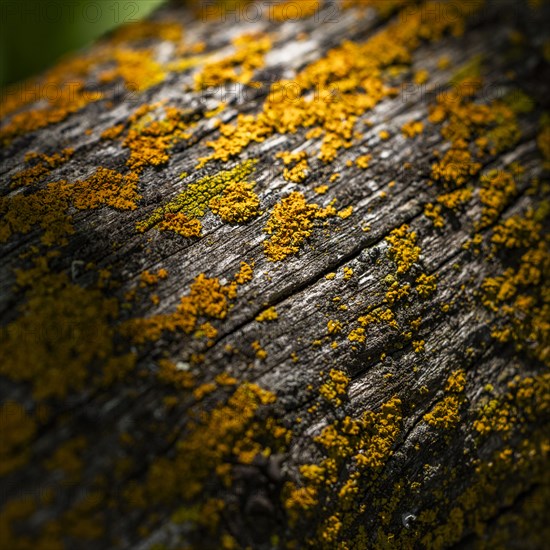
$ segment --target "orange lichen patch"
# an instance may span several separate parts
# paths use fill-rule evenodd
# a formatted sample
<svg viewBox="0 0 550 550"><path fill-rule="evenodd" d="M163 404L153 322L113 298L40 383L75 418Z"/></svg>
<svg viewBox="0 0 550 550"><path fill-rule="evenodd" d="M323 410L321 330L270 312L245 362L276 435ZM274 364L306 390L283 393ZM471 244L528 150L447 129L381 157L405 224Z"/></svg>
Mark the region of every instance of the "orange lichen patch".
<svg viewBox="0 0 550 550"><path fill-rule="evenodd" d="M415 353L421 353L425 351L425 341L423 340L412 341L412 346Z"/></svg>
<svg viewBox="0 0 550 550"><path fill-rule="evenodd" d="M216 174L202 178L198 181L188 185L186 189L165 205L155 210L147 219L140 222L136 226L138 231L143 232L157 225L163 221L167 214L174 214L181 212L191 219L201 218L206 212L215 198L220 197L219 201L213 202L215 209L218 205L221 211L231 219L243 220L254 212L257 196L251 197L252 190L247 186L247 179L253 172L258 160L250 159L230 170L221 171ZM223 196L226 189L230 189L226 196L228 202L235 201L235 219L229 210L230 204L224 202Z"/></svg>
<svg viewBox="0 0 550 550"><path fill-rule="evenodd" d="M155 61L153 52L149 50L135 50L122 48L118 48L113 51L112 58L116 65L115 68L104 71L99 76L100 83L112 82L120 77L128 90L143 91L162 82L167 75L162 65Z"/></svg>
<svg viewBox="0 0 550 550"><path fill-rule="evenodd" d="M238 128L227 124L220 124L219 129L221 136L217 141L210 141L205 144L214 148L216 152L207 157L201 158L196 167L198 169L202 168L210 159L217 159L226 162L238 154L250 143L254 141L261 142L272 133L268 127L264 127L257 125L254 116L241 114L238 118Z"/></svg>
<svg viewBox="0 0 550 550"><path fill-rule="evenodd" d="M268 355L266 350L262 347L259 341L253 341L251 345L252 348L255 352L256 357L261 360L265 360L266 359Z"/></svg>
<svg viewBox="0 0 550 550"><path fill-rule="evenodd" d="M346 219L350 217L353 213L353 206L351 205L337 212L337 216L342 219Z"/></svg>
<svg viewBox="0 0 550 550"><path fill-rule="evenodd" d="M403 135L408 138L413 138L418 135L422 133L424 128L422 121L414 121L414 120L406 123L402 126L401 130Z"/></svg>
<svg viewBox="0 0 550 550"><path fill-rule="evenodd" d="M199 496L224 486L231 486L233 466L241 464L250 464L255 457L262 454L266 456L284 447L289 433L271 417L262 419L256 416L260 410L275 402L276 396L252 383L243 383L236 386L228 399L220 402L210 411L202 411L190 423L181 439L177 442L174 458L157 457L149 467L144 485L135 487L134 493L127 496L138 502L143 502L143 506L150 504L172 504L176 502L190 504Z"/></svg>
<svg viewBox="0 0 550 550"><path fill-rule="evenodd" d="M290 20L295 21L295 20L308 18L314 15L320 7L320 0L300 0L300 2L289 0L283 0L285 1L280 1L270 6L269 18L281 22Z"/></svg>
<svg viewBox="0 0 550 550"><path fill-rule="evenodd" d="M115 171L100 167L89 178L71 184L65 181L53 182L32 193L21 192L14 195L0 198L0 212L3 216L0 222L0 242L5 242L15 233L28 234L37 224L44 230L41 239L45 245L66 244L68 235L75 233L69 211L71 205L78 209L92 209L105 205L122 210L132 210L137 208L136 202L141 198L136 192L138 181L137 175L130 173L124 176Z"/></svg>
<svg viewBox="0 0 550 550"><path fill-rule="evenodd" d="M253 266L245 262L241 262L241 266L239 272L236 273L234 279L237 284L240 285L244 284L252 280L253 276Z"/></svg>
<svg viewBox="0 0 550 550"><path fill-rule="evenodd" d="M473 423L474 428L479 434L486 435L493 432L506 433L511 431L514 425L512 420L508 403L504 403L497 399L492 399L486 402L482 406L477 409L476 414L477 418Z"/></svg>
<svg viewBox="0 0 550 550"><path fill-rule="evenodd" d="M105 205L122 210L133 210L137 208L137 201L142 197L137 194L138 178L137 174L131 172L123 176L123 175L113 170L100 167L90 177L85 180L75 182L70 188L70 192L73 204L79 210L92 209Z"/></svg>
<svg viewBox="0 0 550 550"><path fill-rule="evenodd" d="M535 218L534 212L530 210L524 215L515 215L507 219L503 222L495 226L491 239L491 242L496 245L507 248L525 248L536 244L540 239L542 226Z"/></svg>
<svg viewBox="0 0 550 550"><path fill-rule="evenodd" d="M448 193L443 194L438 196L437 199L438 204L449 210L455 210L459 208L470 200L472 196L472 188L468 187L466 188L460 188Z"/></svg>
<svg viewBox="0 0 550 550"><path fill-rule="evenodd" d="M536 422L550 410L550 375L546 373L533 377L527 377L521 378L518 374L507 386L507 392L494 398L484 400L483 404L476 410L476 419L474 423L474 429L483 436L497 431L505 440L515 427L523 425L529 422Z"/></svg>
<svg viewBox="0 0 550 550"><path fill-rule="evenodd" d="M255 182L239 181L231 181L220 195L213 197L209 203L210 210L221 218L225 223L244 223L260 214L259 206L260 202L258 195L253 190Z"/></svg>
<svg viewBox="0 0 550 550"><path fill-rule="evenodd" d="M430 75L428 71L424 69L420 69L422 70L419 70L414 74L413 81L416 85L422 85L427 83L430 77ZM422 129L420 129L420 132L416 131L415 130L415 134L420 133L421 133ZM408 137L412 137L414 136L410 136Z"/></svg>
<svg viewBox="0 0 550 550"><path fill-rule="evenodd" d="M322 195L326 194L329 188L327 185L320 185L322 186L315 187L314 190L315 193Z"/></svg>
<svg viewBox="0 0 550 550"><path fill-rule="evenodd" d="M432 410L424 415L424 420L433 427L444 429L449 429L455 427L460 420L460 407L464 400L463 394L466 378L464 370L457 370L450 375L446 383L445 391L451 394L446 396L434 406Z"/></svg>
<svg viewBox="0 0 550 550"><path fill-rule="evenodd" d="M329 320L327 323L327 330L329 334L336 334L341 332L342 330L342 324L340 321L334 320Z"/></svg>
<svg viewBox="0 0 550 550"><path fill-rule="evenodd" d="M451 188L462 186L479 173L481 166L479 160L488 154L495 155L505 150L516 143L520 136L515 110L504 101L496 100L487 105L476 103L469 99L475 89L461 89L462 93L457 97L453 94L445 93L439 95L435 105L430 107L429 121L436 124L444 123L441 132L442 137L450 143L451 147L442 159L432 166L432 178Z"/></svg>
<svg viewBox="0 0 550 550"><path fill-rule="evenodd" d="M171 231L187 238L196 237L201 237L202 225L199 220L188 217L185 213L181 212L174 213L166 212L161 222L157 226L158 231Z"/></svg>
<svg viewBox="0 0 550 550"><path fill-rule="evenodd" d="M460 393L464 391L466 382L466 374L464 370L460 369L452 372L447 381L445 387L445 391L450 392Z"/></svg>
<svg viewBox="0 0 550 550"><path fill-rule="evenodd" d="M416 289L418 293L422 298L426 298L433 294L437 288L437 284L436 283L437 279L437 275L429 275L422 273L416 280Z"/></svg>
<svg viewBox="0 0 550 550"><path fill-rule="evenodd" d="M482 304L496 315L491 334L498 342L512 342L518 351L524 351L534 356L543 362L547 362L550 355L550 305L548 287L550 268L550 257L547 240L540 233L541 229L539 224L528 216L523 223L520 218L513 217L502 225L492 238L497 237L495 246L521 247L525 245L529 249L522 254L516 266L506 268L501 275L486 278L482 284Z"/></svg>
<svg viewBox="0 0 550 550"><path fill-rule="evenodd" d="M0 350L0 373L13 381L31 383L34 397L38 400L51 397L64 398L72 391L80 391L92 384L100 386L123 376L133 367L135 359L133 354L117 355L114 341L115 333L112 322L118 316L118 307L115 299L106 299L99 290L81 288L70 283L64 274L51 274L38 267L28 272L18 272L19 284L36 281L35 277L41 272L40 279L26 293L27 300L21 307L21 314L16 320L2 328L3 344ZM22 336L29 339L27 345L21 345Z"/></svg>
<svg viewBox="0 0 550 550"><path fill-rule="evenodd" d="M183 36L183 29L179 23L168 21L154 21L144 20L126 24L116 29L110 38L110 42L117 44L128 42L136 42L151 39L175 42L179 42Z"/></svg>
<svg viewBox="0 0 550 550"><path fill-rule="evenodd" d="M266 34L244 34L234 39L232 43L236 50L234 53L220 60L206 63L200 72L195 75L195 90L202 90L232 82L244 84L248 84L252 81L255 71L264 66L264 56L272 47L271 39Z"/></svg>
<svg viewBox="0 0 550 550"><path fill-rule="evenodd" d="M25 234L30 232L34 226L39 225L43 231L42 240L45 244L59 243L63 244L67 242L67 236L74 232L71 218L67 214L70 204L70 192L66 182L62 181L48 184L45 188L30 194L19 193L13 196L5 196L0 199L0 242L5 242L15 233Z"/></svg>
<svg viewBox="0 0 550 550"><path fill-rule="evenodd" d="M293 524L298 526L311 519L311 513L316 515L319 527L316 534L316 546L327 548L333 547L339 537L342 512L346 513L347 522L351 521L360 513L354 505L358 495L365 491L365 485L374 481L392 454L392 448L399 434L402 417L400 398L394 397L382 405L378 412L367 411L359 418L345 417L325 427L319 436L314 438L325 456L318 464L305 464L300 467L302 479L300 483L288 482L284 488L283 501Z"/></svg>
<svg viewBox="0 0 550 550"><path fill-rule="evenodd" d="M207 322L199 325L196 330L194 334L194 338L206 338L212 341L218 335L218 331L211 323Z"/></svg>
<svg viewBox="0 0 550 550"><path fill-rule="evenodd" d="M501 170L492 170L481 176L480 181L481 187L479 191L479 197L482 204L483 205L481 219L479 223L479 228L487 227L497 220L502 211L505 209L509 202L517 193L517 186L513 175L509 172Z"/></svg>
<svg viewBox="0 0 550 550"><path fill-rule="evenodd" d="M424 214L427 218L431 219L434 227L439 228L443 228L445 225L445 218L441 215L442 211L441 205L435 205L432 203L427 203L424 208Z"/></svg>
<svg viewBox="0 0 550 550"><path fill-rule="evenodd" d="M190 286L189 294L182 297L174 313L162 314L146 318L134 318L122 324L121 330L125 335L129 336L137 343L143 343L156 340L166 331L181 331L189 335L195 331L201 319L221 320L226 318L230 307L230 300L235 300L237 293L237 283L233 282L223 286L217 278L209 278L201 273Z"/></svg>
<svg viewBox="0 0 550 550"><path fill-rule="evenodd" d="M28 462L31 454L29 444L32 440L36 432L36 425L35 421L26 411L22 405L12 400L6 400L0 407L0 432L2 435L2 444L0 447L0 475L3 476L20 467Z"/></svg>
<svg viewBox="0 0 550 550"><path fill-rule="evenodd" d="M354 273L354 271L351 267L347 266L346 265L343 269L344 275L344 280L350 280Z"/></svg>
<svg viewBox="0 0 550 550"><path fill-rule="evenodd" d="M326 162L333 161L342 147L351 147L354 136L354 127L358 117L387 97L395 94L397 90L387 87L384 83L383 70L393 65L411 63L411 52L419 46L422 40L438 40L445 32L462 33L467 12L476 11L461 2L455 3L456 18L437 17L437 9L443 3L433 2L434 10L419 10L399 17L362 45L347 41L340 46L329 51L325 57L310 64L289 81L280 81L273 84L261 111L257 116L240 114L235 125L220 125L220 138L206 143L214 150L200 161L199 167L211 160L217 159L226 161L239 153L252 142L260 142L274 133L294 133L298 128L303 127L321 131L324 136L319 157ZM310 93L315 88L316 94Z"/></svg>
<svg viewBox="0 0 550 550"><path fill-rule="evenodd" d="M348 336L348 340L352 342L355 342L364 343L366 339L365 330L364 328L360 327L351 331Z"/></svg>
<svg viewBox="0 0 550 550"><path fill-rule="evenodd" d="M328 376L328 380L321 385L319 389L319 394L325 399L337 407L341 406L343 396L347 394L347 389L351 380L343 371L335 369L331 369Z"/></svg>
<svg viewBox="0 0 550 550"><path fill-rule="evenodd" d="M143 288L147 286L152 286L158 284L159 280L167 279L168 274L165 269L161 269L156 273L152 273L147 270L143 271L140 276L140 286Z"/></svg>
<svg viewBox="0 0 550 550"><path fill-rule="evenodd" d="M417 262L420 256L421 249L416 245L417 237L416 232L410 230L409 225L405 224L394 230L386 237L386 241L390 244L389 253L390 258L397 264L397 273L402 274L408 272L413 263Z"/></svg>
<svg viewBox="0 0 550 550"><path fill-rule="evenodd" d="M396 320L392 311L388 308L376 308L366 315L359 317L358 321L362 327L366 327L371 324L379 324L384 323L393 328L397 329L399 325Z"/></svg>
<svg viewBox="0 0 550 550"><path fill-rule="evenodd" d="M372 158L372 155L365 155L358 157L355 162L358 167L362 169L367 169Z"/></svg>
<svg viewBox="0 0 550 550"><path fill-rule="evenodd" d="M299 192L292 192L273 207L271 215L264 229L268 234L272 235L270 239L264 242L264 252L271 261L281 261L290 255L295 254L299 251L300 247L312 233L315 219L334 215L335 211L333 207L322 208L316 204L307 203L303 194Z"/></svg>
<svg viewBox="0 0 550 550"><path fill-rule="evenodd" d="M68 161L74 153L74 149L66 148L59 153L54 153L50 155L35 153L27 153L25 156L25 162L34 164L32 166L21 171L13 175L11 179L11 187L14 188L32 185L40 182L53 170L59 167Z"/></svg>
<svg viewBox="0 0 550 550"><path fill-rule="evenodd" d="M307 158L307 154L304 150L298 153L286 152L281 152L276 154L276 158L282 158L285 165L283 176L285 180L297 183L301 183L306 180L310 170Z"/></svg>
<svg viewBox="0 0 550 550"><path fill-rule="evenodd" d="M391 279L388 281L389 287L385 295L385 302L389 304L390 306L399 301L409 296L410 284L401 284L397 281Z"/></svg>
<svg viewBox="0 0 550 550"><path fill-rule="evenodd" d="M255 319L259 322L274 321L278 319L278 314L275 308L276 307L271 307L267 309L258 314Z"/></svg>
<svg viewBox="0 0 550 550"><path fill-rule="evenodd" d="M139 174L147 166L159 167L169 161L168 151L177 142L190 137L188 132L190 125L185 119L185 112L173 107L168 106L164 107L164 119L152 120L152 114L156 109L157 105L143 105L130 118L131 125L123 142L124 146L130 149L130 155L126 164L131 170Z"/></svg>
<svg viewBox="0 0 550 550"><path fill-rule="evenodd" d="M443 182L446 186L461 186L471 181L472 177L478 174L482 166L480 163L473 160L470 152L464 149L452 148L444 156L442 160L432 165L432 171L431 176L434 180Z"/></svg>
<svg viewBox="0 0 550 550"><path fill-rule="evenodd" d="M108 140L114 140L121 136L125 128L125 124L119 124L114 126L103 131L101 135L101 139Z"/></svg>
<svg viewBox="0 0 550 550"><path fill-rule="evenodd" d="M22 85L14 85L3 95L4 99L0 105L0 111L7 120L9 114L16 113L0 128L0 143L7 144L17 136L60 122L70 115L92 102L97 101L103 96L99 93L86 90L84 80L91 68L102 60L104 56L98 53L83 57L75 57L62 62L46 73L43 79L37 79L31 80ZM22 110L32 104L37 104L34 109Z"/></svg>

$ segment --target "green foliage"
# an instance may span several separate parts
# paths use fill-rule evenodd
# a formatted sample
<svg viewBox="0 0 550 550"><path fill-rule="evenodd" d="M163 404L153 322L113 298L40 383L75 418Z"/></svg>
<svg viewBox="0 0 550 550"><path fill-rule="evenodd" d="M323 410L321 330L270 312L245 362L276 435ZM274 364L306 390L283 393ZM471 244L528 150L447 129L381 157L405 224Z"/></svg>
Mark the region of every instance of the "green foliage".
<svg viewBox="0 0 550 550"><path fill-rule="evenodd" d="M125 23L136 22L146 17L166 0L9 0L0 2L0 87L24 79L45 69L65 54L83 47L105 33Z"/></svg>

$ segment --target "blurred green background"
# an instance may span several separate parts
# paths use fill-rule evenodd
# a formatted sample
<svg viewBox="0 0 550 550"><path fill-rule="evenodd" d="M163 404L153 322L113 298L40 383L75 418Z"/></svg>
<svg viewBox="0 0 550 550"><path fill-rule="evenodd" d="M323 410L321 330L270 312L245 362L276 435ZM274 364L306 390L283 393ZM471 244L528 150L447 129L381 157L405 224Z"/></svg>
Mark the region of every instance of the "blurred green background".
<svg viewBox="0 0 550 550"><path fill-rule="evenodd" d="M123 24L138 21L146 17L166 0L0 0L0 87L22 80L47 68L63 55L81 48L106 32Z"/></svg>

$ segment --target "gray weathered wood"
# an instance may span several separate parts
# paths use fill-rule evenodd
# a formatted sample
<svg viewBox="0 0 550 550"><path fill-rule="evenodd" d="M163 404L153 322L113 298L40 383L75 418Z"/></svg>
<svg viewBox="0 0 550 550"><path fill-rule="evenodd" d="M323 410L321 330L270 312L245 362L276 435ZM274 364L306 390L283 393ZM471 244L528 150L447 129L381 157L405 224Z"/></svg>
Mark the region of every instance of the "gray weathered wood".
<svg viewBox="0 0 550 550"><path fill-rule="evenodd" d="M439 126L427 121L434 90L445 89L456 70L478 55L484 55L483 86L476 97L486 103L520 88L532 97L535 110L517 117L522 137L504 152L483 158L483 172L520 163L524 168L516 196L491 225L479 231L487 243L499 222L539 206L542 192L529 192L533 179L546 177L537 144L540 116L548 106L548 63L542 60L546 6L536 13L494 0L468 23L466 34L420 45L398 87L420 68L430 72L429 87L412 93L406 87L359 118L360 136L329 165L316 158L320 140L305 138L306 128L250 145L229 163L214 161L196 170L197 161L210 151L205 142L218 136L214 121L204 113L216 107L220 90L193 91L195 68L173 73L148 90L90 104L58 123L16 138L2 149L2 198L32 192L51 181L87 179L100 165L125 173L128 150L120 142L101 139L102 132L123 122L141 105L165 100L197 120L190 139L178 142L169 152L170 160L160 168L148 167L140 174L138 209L122 211L107 207L72 212L75 233L50 263L51 273L68 273L73 284L91 290L100 269L108 269L117 285L100 291L122 303L145 271L167 270L168 278L141 292L129 310L121 308L115 326L133 318L172 313L200 273L229 283L244 261L254 265L253 280L239 287L225 320L211 320L218 333L211 341L178 331L164 333L157 341L139 345L120 335L114 337L121 351L136 354L136 366L122 380L100 387L90 382L63 398L34 399L32 381L22 382L3 372L0 383L4 399L14 401L35 421L36 433L8 452L30 451L24 463L1 478L3 513L14 532L4 535L12 548L220 548L229 534L236 547L418 548L465 547L543 548L549 482L547 473L548 389L540 390L541 402L533 415L510 420L510 433L480 437L473 426L480 408L492 397L501 403L514 376L548 380L544 362L490 336L497 317L481 304L482 281L501 274L514 258L504 250L489 258L464 247L475 232L474 223L482 208L478 200L469 201L463 211L448 213L444 228L435 228L423 209L445 190L429 183L435 150L448 148ZM193 373L195 387L211 382L222 372L275 393L276 401L256 411L260 438L270 417L293 433L287 445L248 464L237 464L234 455L220 460L232 466L228 488L211 471L198 497L189 500L145 493L144 506L128 493L129 487L144 487L154 464L161 465L163 480L187 486L177 465L178 445L189 440L198 411L225 405L231 390L220 386L198 403L189 391L162 383L157 376L159 361L165 357ZM222 56L233 52L229 39L245 32L269 32L274 38L264 67L254 74L262 89L236 95L216 118L233 123L239 113L256 114L261 108L270 81L289 77L345 40L366 41L387 24L373 9L339 11L335 22L321 24L314 18L282 23L267 20L227 22L198 20L181 4L157 11L153 19L182 23L186 43L206 42L206 52ZM327 426L347 416L357 419L366 411L376 411L395 396L401 400L403 419L383 468L362 473L351 516L336 497L354 465L346 458L338 483L327 487L314 511L293 526L284 503L289 482L301 487L300 465L318 463L327 455L314 439ZM245 224L229 225L209 211L202 219L202 238L187 239L171 232L136 231L136 224L197 180L256 157L259 161L252 177L263 213ZM384 304L388 276L395 277L396 264L389 258L387 236L405 223L417 233L422 255L402 281L412 283L420 273L437 275L437 291L422 300L416 293L392 306L399 329L383 323L368 325L364 344L347 339L360 316ZM352 204L352 216L316 221L313 233L297 254L275 263L264 255L265 226L275 204L294 190L304 193L308 201L325 206L335 199L338 211ZM26 313L27 291L15 287L17 269L31 267L22 254L36 244L45 255L37 226L26 235L17 234L1 244L0 315L3 342L9 341L8 328ZM25 155L32 151L50 154L66 147L74 149L73 157L29 190L10 189L11 177L25 167ZM446 379L460 368L467 374L458 426L450 429L434 428L424 418L447 394ZM285 181L278 151L310 151L311 175L301 184ZM81 436L86 439L74 477L64 470L65 455L54 468L45 465L62 444ZM345 372L351 381L339 407L318 394L332 368ZM39 501L52 488L54 496L12 521L9 503ZM506 448L513 454L503 474L495 471L493 481L479 482ZM195 509L211 497L225 502L219 521ZM329 516L349 517L336 539L323 538ZM526 32L520 56L509 55L509 33L516 27ZM424 133L410 140L401 135L402 124L414 119L424 121ZM418 353L403 335L419 316L422 321L412 340L425 340L425 352ZM345 163L367 153L373 158L364 171ZM277 321L257 322L255 317L268 307L276 307ZM459 497L476 486L481 496L471 508ZM173 55L169 42L153 39L158 57ZM42 335L19 335L21 346L34 346ZM329 319L343 324L341 333L327 334ZM88 536L88 522L97 519L100 533ZM77 333L72 335L96 345L96 335ZM329 192L320 196L312 190L320 184L329 184ZM252 347L255 341L268 353L262 360ZM441 69L437 59L449 56L451 68ZM422 513L434 509L435 519L423 522ZM191 354L205 354L202 363L192 363ZM98 361L86 366L91 374L101 369ZM389 140L380 139L380 130L390 130ZM172 407L165 404L167 396L177 396ZM91 507L77 508L87 495ZM335 171L342 175L331 184L328 179ZM54 327L72 320L52 319ZM346 268L354 270L348 281L343 275ZM160 299L155 305L148 296L154 292ZM505 75L516 70L515 84ZM105 87L110 94L120 82ZM72 377L61 364L62 377Z"/></svg>

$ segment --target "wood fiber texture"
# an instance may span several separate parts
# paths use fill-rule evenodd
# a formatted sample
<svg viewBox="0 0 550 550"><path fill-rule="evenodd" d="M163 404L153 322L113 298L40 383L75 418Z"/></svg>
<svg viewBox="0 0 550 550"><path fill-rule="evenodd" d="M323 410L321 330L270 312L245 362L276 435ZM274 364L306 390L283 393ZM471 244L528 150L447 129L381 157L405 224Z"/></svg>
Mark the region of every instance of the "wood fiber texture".
<svg viewBox="0 0 550 550"><path fill-rule="evenodd" d="M0 227L0 369L2 446L0 536L9 549L340 548L544 548L550 538L546 516L549 504L549 409L548 166L550 154L548 3L456 0L423 3L374 1L284 3L287 12L238 4L236 13L170 3L148 21L126 26L36 80L7 90L2 105Z"/></svg>

